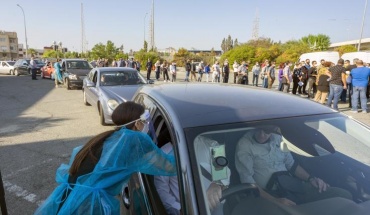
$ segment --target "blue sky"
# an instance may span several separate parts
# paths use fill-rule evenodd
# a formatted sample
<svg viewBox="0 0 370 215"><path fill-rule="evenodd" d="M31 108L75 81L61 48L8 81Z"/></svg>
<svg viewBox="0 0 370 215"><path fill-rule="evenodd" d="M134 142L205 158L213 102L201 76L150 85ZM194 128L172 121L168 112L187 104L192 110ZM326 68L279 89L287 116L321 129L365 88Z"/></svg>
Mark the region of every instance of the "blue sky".
<svg viewBox="0 0 370 215"><path fill-rule="evenodd" d="M298 39L309 34L323 33L330 36L332 42L338 42L359 39L365 3L365 0L312 0L308 1L294 0L173 0L155 0L155 38L156 46L160 49L168 47L194 49L220 49L220 45L223 38L231 35L233 39L237 38L239 42L245 42L251 39L256 10L258 7L259 19L259 36L269 37L273 40L284 42L291 39ZM84 6L85 32L89 50L97 43L112 40L117 46L124 45L125 52L142 48L144 36L144 22L145 14L150 11L152 0L107 0L103 1L93 0L1 0L2 10L0 14L0 30L18 32L19 43L25 43L23 15L17 3L23 7L26 17L28 43L30 48L41 48L51 45L52 41L60 41L70 50L81 51L81 23L80 18L81 2ZM365 22L363 38L370 38L370 5L368 5ZM146 18L146 32L148 41L149 25L149 13Z"/></svg>

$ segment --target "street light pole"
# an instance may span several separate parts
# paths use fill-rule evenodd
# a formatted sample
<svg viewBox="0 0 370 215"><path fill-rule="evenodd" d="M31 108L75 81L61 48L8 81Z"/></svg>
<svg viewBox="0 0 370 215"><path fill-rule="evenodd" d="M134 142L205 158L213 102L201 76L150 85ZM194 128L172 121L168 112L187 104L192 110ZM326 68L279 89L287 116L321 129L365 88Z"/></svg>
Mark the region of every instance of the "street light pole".
<svg viewBox="0 0 370 215"><path fill-rule="evenodd" d="M146 23L146 16L149 14L147 13L146 12L144 19L144 44L145 42L145 35L146 37L145 30L146 26L145 21Z"/></svg>
<svg viewBox="0 0 370 215"><path fill-rule="evenodd" d="M23 8L18 4L16 5L20 8L21 8L23 14L24 20L25 35L26 49L26 59L28 56L28 47L27 38L26 23L25 14Z"/></svg>
<svg viewBox="0 0 370 215"><path fill-rule="evenodd" d="M364 23L366 15L367 6L368 0L365 1L365 6L364 11L362 23L361 31L358 47L358 51L360 51L361 43L362 38L363 34Z"/></svg>

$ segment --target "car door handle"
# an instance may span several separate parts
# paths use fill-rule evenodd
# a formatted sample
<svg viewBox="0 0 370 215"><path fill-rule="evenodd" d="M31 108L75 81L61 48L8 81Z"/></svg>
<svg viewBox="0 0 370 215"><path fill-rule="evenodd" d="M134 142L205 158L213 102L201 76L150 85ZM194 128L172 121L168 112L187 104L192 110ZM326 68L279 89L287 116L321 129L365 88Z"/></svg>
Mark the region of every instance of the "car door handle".
<svg viewBox="0 0 370 215"><path fill-rule="evenodd" d="M128 183L126 183L122 188L121 192L121 196L122 200L123 203L127 210L128 208L129 210L130 204L130 196L129 192Z"/></svg>

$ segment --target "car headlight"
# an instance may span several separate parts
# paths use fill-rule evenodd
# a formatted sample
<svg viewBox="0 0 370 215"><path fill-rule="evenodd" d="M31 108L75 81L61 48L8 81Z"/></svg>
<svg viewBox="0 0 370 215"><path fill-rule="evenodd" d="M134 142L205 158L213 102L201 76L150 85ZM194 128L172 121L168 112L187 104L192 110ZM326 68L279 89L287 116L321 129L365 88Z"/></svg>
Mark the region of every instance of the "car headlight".
<svg viewBox="0 0 370 215"><path fill-rule="evenodd" d="M67 77L72 80L77 80L77 76L74 74L72 74Z"/></svg>
<svg viewBox="0 0 370 215"><path fill-rule="evenodd" d="M119 104L116 100L112 99L109 99L107 103L108 107L112 109L113 111Z"/></svg>

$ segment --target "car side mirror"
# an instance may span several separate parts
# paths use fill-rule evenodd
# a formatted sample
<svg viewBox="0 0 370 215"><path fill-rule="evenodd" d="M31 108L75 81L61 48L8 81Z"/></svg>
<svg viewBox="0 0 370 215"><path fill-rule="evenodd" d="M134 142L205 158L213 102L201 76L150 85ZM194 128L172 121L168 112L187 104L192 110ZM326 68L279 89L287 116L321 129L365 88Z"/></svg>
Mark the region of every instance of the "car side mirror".
<svg viewBox="0 0 370 215"><path fill-rule="evenodd" d="M86 84L86 87L95 87L96 86L95 83L94 83L90 81L89 80Z"/></svg>

